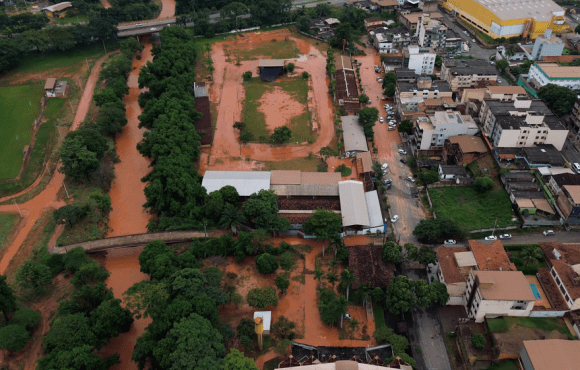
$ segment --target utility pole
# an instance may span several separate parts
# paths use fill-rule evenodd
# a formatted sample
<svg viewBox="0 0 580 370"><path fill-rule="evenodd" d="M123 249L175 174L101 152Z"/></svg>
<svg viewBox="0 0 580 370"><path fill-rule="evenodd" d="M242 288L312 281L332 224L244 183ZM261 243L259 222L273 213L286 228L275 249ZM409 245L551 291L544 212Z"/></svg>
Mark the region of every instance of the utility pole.
<svg viewBox="0 0 580 370"><path fill-rule="evenodd" d="M104 39L102 39L103 45L105 52L106 53L107 53L104 41Z"/></svg>
<svg viewBox="0 0 580 370"><path fill-rule="evenodd" d="M64 182L63 180L62 183L64 187L65 191L67 195L67 198L70 198L68 191Z"/></svg>
<svg viewBox="0 0 580 370"><path fill-rule="evenodd" d="M19 207L18 206L18 205L14 199L14 204L15 204L22 219L23 216Z"/></svg>

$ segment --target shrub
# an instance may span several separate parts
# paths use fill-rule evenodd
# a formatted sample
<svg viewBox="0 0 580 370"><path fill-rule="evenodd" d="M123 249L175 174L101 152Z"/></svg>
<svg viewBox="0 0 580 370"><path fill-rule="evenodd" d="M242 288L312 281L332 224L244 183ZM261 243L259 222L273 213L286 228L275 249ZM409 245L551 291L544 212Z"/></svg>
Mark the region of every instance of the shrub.
<svg viewBox="0 0 580 370"><path fill-rule="evenodd" d="M248 318L242 318L236 329L238 338L240 338L243 336L253 337L255 333L255 324L253 320Z"/></svg>
<svg viewBox="0 0 580 370"><path fill-rule="evenodd" d="M28 330L32 329L32 328L40 323L42 319L41 314L37 311L28 308L26 309L22 309L15 312L10 324L18 325L24 327Z"/></svg>
<svg viewBox="0 0 580 370"><path fill-rule="evenodd" d="M12 352L22 350L26 345L30 336L27 330L22 326L12 324L14 325L9 325L0 329L0 347Z"/></svg>
<svg viewBox="0 0 580 370"><path fill-rule="evenodd" d="M295 67L295 66L293 63L289 63L286 67L287 71L291 73L294 71Z"/></svg>
<svg viewBox="0 0 580 370"><path fill-rule="evenodd" d="M289 252L284 252L280 257L280 267L286 271L290 271L292 268L294 264L294 260L293 255Z"/></svg>
<svg viewBox="0 0 580 370"><path fill-rule="evenodd" d="M486 340L484 336L481 334L477 333L473 335L471 339L471 342L474 347L478 349L482 349L484 348L486 344Z"/></svg>
<svg viewBox="0 0 580 370"><path fill-rule="evenodd" d="M244 81L248 81L251 80L252 76L252 72L250 71L246 71L248 72L243 73L243 79Z"/></svg>
<svg viewBox="0 0 580 370"><path fill-rule="evenodd" d="M474 183L474 187L480 192L483 193L488 191L492 189L494 185L493 180L488 177L481 177L476 179Z"/></svg>
<svg viewBox="0 0 580 370"><path fill-rule="evenodd" d="M335 171L336 172L340 172L341 174L341 176L345 177L351 175L352 171L350 167L348 167L344 164L342 164L336 168Z"/></svg>
<svg viewBox="0 0 580 370"><path fill-rule="evenodd" d="M267 289L257 288L251 289L247 295L246 300L250 306L263 310L270 305L277 306L278 301L275 289L271 287L265 288Z"/></svg>
<svg viewBox="0 0 580 370"><path fill-rule="evenodd" d="M268 253L264 253L256 258L256 267L259 272L265 274L271 274L276 271L278 267L278 263L276 257L271 255Z"/></svg>
<svg viewBox="0 0 580 370"><path fill-rule="evenodd" d="M275 280L276 287L283 293L289 288L290 282L286 277L282 275L278 275Z"/></svg>
<svg viewBox="0 0 580 370"><path fill-rule="evenodd" d="M304 71L302 74L302 78L304 79L308 79L309 77L309 76L308 72Z"/></svg>

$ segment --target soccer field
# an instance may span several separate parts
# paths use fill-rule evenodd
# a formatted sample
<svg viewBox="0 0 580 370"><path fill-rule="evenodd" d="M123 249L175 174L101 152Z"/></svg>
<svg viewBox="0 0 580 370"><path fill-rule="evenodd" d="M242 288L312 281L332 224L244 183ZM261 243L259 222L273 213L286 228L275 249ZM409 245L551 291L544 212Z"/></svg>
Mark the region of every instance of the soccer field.
<svg viewBox="0 0 580 370"><path fill-rule="evenodd" d="M30 143L33 130L34 121L40 112L40 100L43 94L43 85L27 85L8 87L0 87L0 180L12 179L18 175L23 159L23 155L22 148Z"/></svg>

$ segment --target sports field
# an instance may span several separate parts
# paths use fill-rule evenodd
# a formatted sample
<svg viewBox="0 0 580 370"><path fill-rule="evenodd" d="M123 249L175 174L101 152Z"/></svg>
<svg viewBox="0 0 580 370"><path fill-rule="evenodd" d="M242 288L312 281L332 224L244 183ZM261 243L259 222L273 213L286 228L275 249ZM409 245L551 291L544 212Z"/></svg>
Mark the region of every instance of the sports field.
<svg viewBox="0 0 580 370"><path fill-rule="evenodd" d="M21 85L23 86L5 87L0 87L0 159L0 180L13 178L17 176L21 166L23 157L22 148L30 143L31 136L33 131L34 119L37 118L40 112L40 100L43 94L43 85Z"/></svg>

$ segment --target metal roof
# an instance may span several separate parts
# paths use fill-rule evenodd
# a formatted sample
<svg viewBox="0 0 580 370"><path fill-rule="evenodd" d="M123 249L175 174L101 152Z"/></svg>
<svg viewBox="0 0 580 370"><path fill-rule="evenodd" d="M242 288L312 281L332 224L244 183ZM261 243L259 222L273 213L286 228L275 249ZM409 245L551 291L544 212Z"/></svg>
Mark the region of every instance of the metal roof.
<svg viewBox="0 0 580 370"><path fill-rule="evenodd" d="M53 90L55 87L56 82L56 78L47 78L44 89L47 90Z"/></svg>
<svg viewBox="0 0 580 370"><path fill-rule="evenodd" d="M373 191L367 192L365 194L366 203L369 220L369 224L365 225L371 228L375 227L384 226L382 215L381 208L378 196L378 192L374 189Z"/></svg>
<svg viewBox="0 0 580 370"><path fill-rule="evenodd" d="M60 11L73 6L71 2L62 2L40 9L43 10L47 10L51 12Z"/></svg>
<svg viewBox="0 0 580 370"><path fill-rule="evenodd" d="M370 222L367 210L366 200L364 190L364 186L362 182L349 180L338 182L341 210L343 217L343 226L349 226L358 225L365 226L370 224Z"/></svg>
<svg viewBox="0 0 580 370"><path fill-rule="evenodd" d="M288 184L299 185L301 182L301 170L272 170L271 173L271 184L274 185L290 185Z"/></svg>
<svg viewBox="0 0 580 370"><path fill-rule="evenodd" d="M373 171L373 165L372 158L370 152L366 151L368 152L360 152L356 154L357 158L361 160L362 164L363 171L364 173Z"/></svg>
<svg viewBox="0 0 580 370"><path fill-rule="evenodd" d="M284 60L280 59L260 59L259 62L259 67L284 67Z"/></svg>
<svg viewBox="0 0 580 370"><path fill-rule="evenodd" d="M346 152L355 151L368 151L368 147L367 142L362 125L358 121L358 116L341 116L342 123L342 127L344 140L344 147Z"/></svg>
<svg viewBox="0 0 580 370"><path fill-rule="evenodd" d="M206 171L202 181L202 186L206 188L208 194L221 188L228 185L233 186L238 192L240 196L249 196L262 190L270 190L270 183L271 171Z"/></svg>
<svg viewBox="0 0 580 370"><path fill-rule="evenodd" d="M334 184L272 184L271 188L277 195L282 196L335 196L335 197L339 195L338 186L338 182Z"/></svg>

